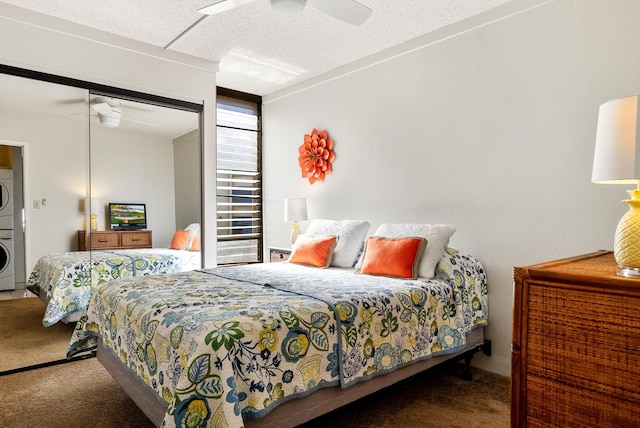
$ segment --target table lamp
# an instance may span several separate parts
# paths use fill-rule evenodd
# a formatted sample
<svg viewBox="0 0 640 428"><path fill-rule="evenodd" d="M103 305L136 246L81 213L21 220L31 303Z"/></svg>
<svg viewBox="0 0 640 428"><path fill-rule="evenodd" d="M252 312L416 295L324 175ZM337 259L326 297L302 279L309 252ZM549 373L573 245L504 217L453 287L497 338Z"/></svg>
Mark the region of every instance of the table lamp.
<svg viewBox="0 0 640 428"><path fill-rule="evenodd" d="M633 190L626 190L631 198L623 201L628 205L629 209L620 220L616 229L614 243L614 256L618 267L617 274L626 277L640 277L640 136L638 132L639 96L632 96L606 102L601 105L599 109L592 178L592 183L617 184L634 184L638 187Z"/></svg>
<svg viewBox="0 0 640 428"><path fill-rule="evenodd" d="M293 228L290 236L291 244L294 244L301 232L297 221L307 220L307 215L306 198L289 198L285 200L285 221L293 221Z"/></svg>

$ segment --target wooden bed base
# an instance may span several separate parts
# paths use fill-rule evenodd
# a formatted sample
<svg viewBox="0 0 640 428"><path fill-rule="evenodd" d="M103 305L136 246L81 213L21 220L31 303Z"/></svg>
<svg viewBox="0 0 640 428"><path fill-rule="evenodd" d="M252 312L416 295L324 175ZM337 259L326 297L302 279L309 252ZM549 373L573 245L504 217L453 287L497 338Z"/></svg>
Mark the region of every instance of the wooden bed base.
<svg viewBox="0 0 640 428"><path fill-rule="evenodd" d="M265 416L259 419L245 421L245 428L283 428L297 426L391 385L448 360L459 359L466 353L467 366L470 359L469 355L482 350L486 351L487 342L483 336L483 328L477 328L467 334L467 346L455 353L440 355L405 366L387 374L374 377L366 381L359 382L344 389L339 386L322 388L305 397L288 401L278 406ZM99 342L97 353L98 359L124 390L152 422L156 426L160 426L166 411L167 403L135 376L129 369L122 365L115 355Z"/></svg>

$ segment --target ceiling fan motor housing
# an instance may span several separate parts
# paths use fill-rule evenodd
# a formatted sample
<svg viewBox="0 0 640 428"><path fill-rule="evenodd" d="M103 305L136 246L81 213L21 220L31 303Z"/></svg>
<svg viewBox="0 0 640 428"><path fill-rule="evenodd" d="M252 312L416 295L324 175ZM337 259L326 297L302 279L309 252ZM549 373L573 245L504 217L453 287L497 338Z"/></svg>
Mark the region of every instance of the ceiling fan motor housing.
<svg viewBox="0 0 640 428"><path fill-rule="evenodd" d="M270 0L272 9L279 13L286 15L294 15L300 13L304 8L307 0Z"/></svg>
<svg viewBox="0 0 640 428"><path fill-rule="evenodd" d="M104 127L113 128L118 127L120 123L121 117L120 101L106 97L98 97L93 105L94 110L96 111L100 122Z"/></svg>
<svg viewBox="0 0 640 428"><path fill-rule="evenodd" d="M121 117L121 109L116 107L112 107L111 113L105 114L98 113L98 117L100 122L104 127L113 128L118 127L120 123Z"/></svg>

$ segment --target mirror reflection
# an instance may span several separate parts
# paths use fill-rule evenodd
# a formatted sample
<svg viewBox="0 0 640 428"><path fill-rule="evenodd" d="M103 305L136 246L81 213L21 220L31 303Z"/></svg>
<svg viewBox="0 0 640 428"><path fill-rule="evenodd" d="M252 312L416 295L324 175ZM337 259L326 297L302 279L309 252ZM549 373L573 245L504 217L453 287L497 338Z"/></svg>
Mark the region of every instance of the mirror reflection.
<svg viewBox="0 0 640 428"><path fill-rule="evenodd" d="M0 74L0 300L31 301L24 311L33 311L34 328L45 326L42 335L60 334L66 338L87 302L92 288L103 281L136 275L159 274L201 267L199 228L201 224L201 139L199 127L199 113L150 103L48 82ZM67 350L60 348L60 355L41 351L43 362L18 353L13 358L0 353L6 363L0 364L0 372L63 358ZM14 327L3 319L2 334ZM20 348L8 343L6 350ZM19 299L26 296L37 297L32 299Z"/></svg>
<svg viewBox="0 0 640 428"><path fill-rule="evenodd" d="M79 230L79 246L86 244L91 251L93 285L117 278L161 274L191 270L201 267L200 135L198 129L198 114L99 94L92 94L90 98L90 144L91 162L89 210L89 234Z"/></svg>
<svg viewBox="0 0 640 428"><path fill-rule="evenodd" d="M24 290L26 280L35 262L44 255L77 250L75 232L85 222L80 203L86 194L89 174L88 167L88 123L85 118L86 102L88 91L51 83L0 74L0 138L4 147L11 150L12 158L2 169L12 171L13 185L13 252L15 283L6 285L11 289Z"/></svg>
<svg viewBox="0 0 640 428"><path fill-rule="evenodd" d="M87 194L89 173L88 122L85 117L88 95L87 90L0 73L0 174L12 180L4 180L5 188L0 198L13 204L13 210L3 232L8 239L0 239L0 247L7 249L6 264L0 269L2 280L0 295L0 332L2 339L0 350L0 372L22 369L64 359L66 352L63 346L54 346L68 342L74 324L58 323L49 327L45 320L48 285L52 282L64 283L66 279L44 264L40 264L42 269L34 270L35 264L47 256L77 251L76 231L85 224L81 202ZM74 288L73 282L68 282L66 289ZM34 293L27 291L27 287L33 287ZM54 281L44 281L45 276Z"/></svg>
<svg viewBox="0 0 640 428"><path fill-rule="evenodd" d="M198 130L198 114L196 113L114 98L91 95L90 143L91 165L91 197L101 206L91 208L96 209L98 230L127 229L127 223L110 222L109 203L113 203L145 205L143 227L131 223L129 228L151 229L155 246L168 248L176 230L200 221L200 136ZM96 107L105 110L110 114L102 114L96 111ZM119 125L112 123L112 115L118 119Z"/></svg>

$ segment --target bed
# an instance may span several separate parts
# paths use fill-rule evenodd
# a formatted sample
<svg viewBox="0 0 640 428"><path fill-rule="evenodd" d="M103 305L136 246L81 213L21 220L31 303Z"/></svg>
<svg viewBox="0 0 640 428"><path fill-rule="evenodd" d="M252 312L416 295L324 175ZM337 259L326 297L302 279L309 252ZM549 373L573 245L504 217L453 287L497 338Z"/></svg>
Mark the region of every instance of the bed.
<svg viewBox="0 0 640 428"><path fill-rule="evenodd" d="M288 263L270 263L199 270L142 278L135 277L101 284L96 290L71 339L68 356L97 348L98 358L155 424L170 427L188 422L196 426L294 426L450 358L483 345L483 328L488 321L487 280L482 264L472 256L448 247L439 250L433 238L430 258L436 257L430 278L404 279L366 273L370 241L355 268L330 265L323 269L293 262L298 242ZM345 252L345 238L338 236L343 245L331 260L340 260ZM355 245L355 255L344 259L353 267L361 249Z"/></svg>
<svg viewBox="0 0 640 428"><path fill-rule="evenodd" d="M42 322L44 326L48 327L60 321L67 322L76 322L88 303L95 286L111 280L136 276L143 276L193 270L201 267L200 252L162 248L150 248L140 249L68 252L47 255L40 258L34 267L27 282L26 288L35 294L45 303L46 307Z"/></svg>

